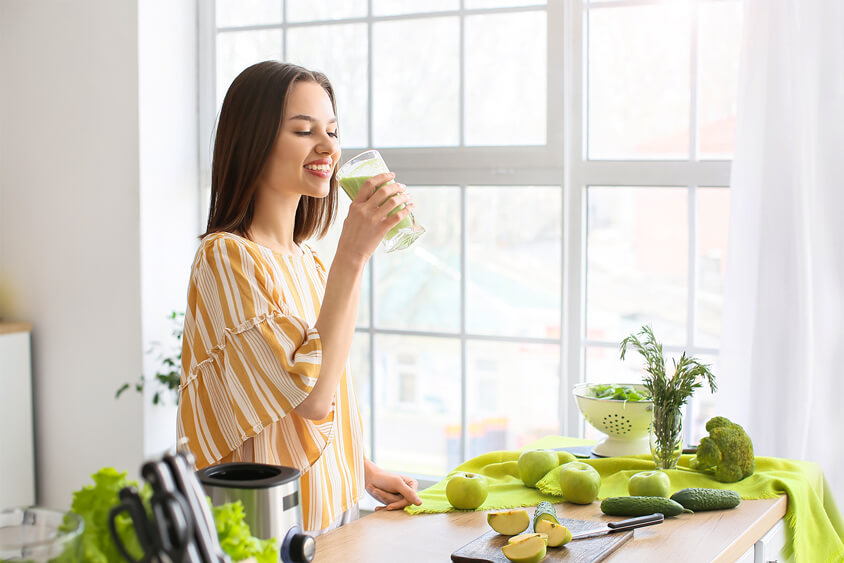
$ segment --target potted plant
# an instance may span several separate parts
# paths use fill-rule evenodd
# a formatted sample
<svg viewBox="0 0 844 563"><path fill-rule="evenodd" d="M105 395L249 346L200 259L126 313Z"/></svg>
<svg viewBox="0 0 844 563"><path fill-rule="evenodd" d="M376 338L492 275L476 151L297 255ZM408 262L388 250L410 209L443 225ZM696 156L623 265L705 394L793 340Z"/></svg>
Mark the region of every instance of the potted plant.
<svg viewBox="0 0 844 563"><path fill-rule="evenodd" d="M669 377L666 373L662 345L657 341L650 326L642 326L639 334L631 334L621 342L620 357L624 360L628 345L638 350L644 359L646 374L643 378L643 383L650 393L653 401L653 415L650 433L650 448L657 469L674 469L682 451L682 408L697 389L707 383L713 394L717 387L709 365L703 364L693 357L687 357L684 351L679 361L674 360L674 372Z"/></svg>
<svg viewBox="0 0 844 563"><path fill-rule="evenodd" d="M178 391L180 384L181 356L181 341L184 323L184 313L173 311L168 317L173 322L174 327L171 333L175 339L175 345L166 347L159 342L154 342L148 353L157 353L160 364L153 379L159 383L159 387L153 395L152 404L165 404L164 396L170 394L174 404L178 404ZM133 384L128 382L123 384L116 392L115 398L119 398L122 393L133 386L137 392L143 393L145 385L145 379L143 373L137 382Z"/></svg>

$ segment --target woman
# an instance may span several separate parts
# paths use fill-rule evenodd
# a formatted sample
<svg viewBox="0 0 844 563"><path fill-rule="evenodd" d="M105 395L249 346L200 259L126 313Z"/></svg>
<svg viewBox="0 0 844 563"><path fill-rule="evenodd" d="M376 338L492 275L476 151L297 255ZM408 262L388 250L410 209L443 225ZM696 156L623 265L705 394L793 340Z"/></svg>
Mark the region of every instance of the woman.
<svg viewBox="0 0 844 563"><path fill-rule="evenodd" d="M326 76L294 65L268 61L248 67L231 84L221 109L213 153L211 202L208 223L192 268L184 330L178 425L179 438L186 436L199 468L225 462L246 461L291 466L300 470L304 529L319 534L355 519L363 487L389 510L420 503L415 480L384 471L364 457L362 421L357 408L348 360L357 312L363 268L386 232L409 214L414 205L402 184L392 183L393 173L374 176L352 201L329 272L304 240L325 234L335 214L338 190L335 172L340 155L335 97ZM392 217L387 214L400 203L406 206Z"/></svg>

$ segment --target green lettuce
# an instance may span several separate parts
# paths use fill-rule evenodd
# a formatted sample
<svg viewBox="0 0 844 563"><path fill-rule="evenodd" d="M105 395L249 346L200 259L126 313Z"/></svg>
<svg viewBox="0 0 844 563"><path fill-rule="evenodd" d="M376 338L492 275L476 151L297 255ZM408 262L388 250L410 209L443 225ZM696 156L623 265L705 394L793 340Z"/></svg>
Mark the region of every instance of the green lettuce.
<svg viewBox="0 0 844 563"><path fill-rule="evenodd" d="M260 563L276 563L279 559L279 549L275 539L261 540L252 536L248 525L244 520L245 514L243 504L239 501L213 507L213 514L219 539L224 552L230 556L234 561L239 561L253 556Z"/></svg>

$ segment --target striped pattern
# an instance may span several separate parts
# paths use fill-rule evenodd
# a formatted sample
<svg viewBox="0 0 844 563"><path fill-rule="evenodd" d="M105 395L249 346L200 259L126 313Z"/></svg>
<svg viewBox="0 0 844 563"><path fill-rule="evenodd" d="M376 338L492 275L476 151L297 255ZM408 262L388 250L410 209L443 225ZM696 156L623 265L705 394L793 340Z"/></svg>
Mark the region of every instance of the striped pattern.
<svg viewBox="0 0 844 563"><path fill-rule="evenodd" d="M200 468L224 462L247 461L295 467L302 472L301 489L305 530L323 530L362 497L364 479L363 431L348 363L342 376L331 413L323 420L311 421L291 412L312 389L319 375L321 362L321 340L314 326L318 315L327 275L324 265L306 244L300 257L281 255L234 234L216 233L202 239L192 269L184 328L177 436L186 438Z"/></svg>

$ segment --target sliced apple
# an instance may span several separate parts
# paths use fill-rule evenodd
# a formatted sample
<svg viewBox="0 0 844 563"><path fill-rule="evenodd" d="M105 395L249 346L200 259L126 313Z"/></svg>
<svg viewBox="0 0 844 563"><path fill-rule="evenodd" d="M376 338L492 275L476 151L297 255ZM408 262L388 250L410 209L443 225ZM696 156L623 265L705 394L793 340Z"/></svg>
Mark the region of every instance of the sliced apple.
<svg viewBox="0 0 844 563"><path fill-rule="evenodd" d="M516 509L490 513L487 516L487 522L493 530L503 535L513 536L522 532L530 525L530 517L525 509Z"/></svg>
<svg viewBox="0 0 844 563"><path fill-rule="evenodd" d="M537 563L544 559L546 555L547 549L545 541L540 537L535 536L513 543L511 543L502 547L502 552L507 559L516 563Z"/></svg>
<svg viewBox="0 0 844 563"><path fill-rule="evenodd" d="M508 540L508 544L512 544L521 542L529 539L534 537L538 537L542 539L547 543L548 538L547 534L543 533L528 533L512 537Z"/></svg>
<svg viewBox="0 0 844 563"><path fill-rule="evenodd" d="M546 534L548 539L548 547L558 547L567 544L572 538L572 533L568 528L560 524L552 522L548 520L540 520L536 525L537 532Z"/></svg>

